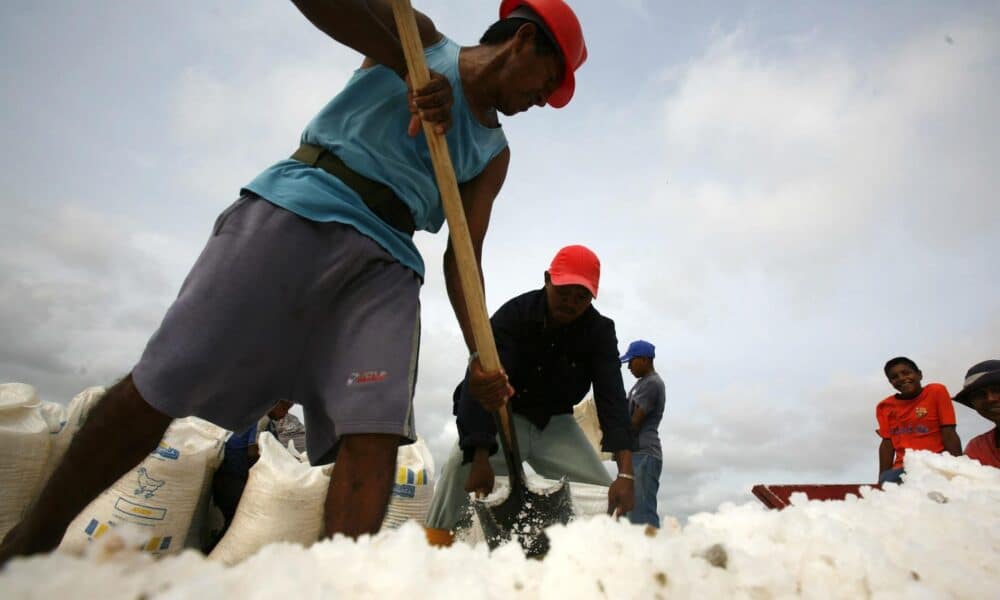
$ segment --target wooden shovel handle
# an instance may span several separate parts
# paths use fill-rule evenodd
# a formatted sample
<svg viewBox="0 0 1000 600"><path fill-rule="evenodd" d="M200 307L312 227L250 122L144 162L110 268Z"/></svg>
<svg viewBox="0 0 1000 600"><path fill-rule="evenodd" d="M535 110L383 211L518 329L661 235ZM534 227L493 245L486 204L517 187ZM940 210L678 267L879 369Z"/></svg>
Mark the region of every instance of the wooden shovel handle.
<svg viewBox="0 0 1000 600"><path fill-rule="evenodd" d="M428 144L435 174L441 196L444 211L449 227L451 242L457 265L466 308L473 331L473 336L480 363L485 371L497 371L501 367L485 304L484 294L454 170L444 135L437 133L431 124L423 121L423 131ZM391 0L398 33L404 53L411 84L414 89L419 89L431 81L424 57L423 46L410 0ZM498 414L503 434L509 442L513 439L507 410L498 410Z"/></svg>

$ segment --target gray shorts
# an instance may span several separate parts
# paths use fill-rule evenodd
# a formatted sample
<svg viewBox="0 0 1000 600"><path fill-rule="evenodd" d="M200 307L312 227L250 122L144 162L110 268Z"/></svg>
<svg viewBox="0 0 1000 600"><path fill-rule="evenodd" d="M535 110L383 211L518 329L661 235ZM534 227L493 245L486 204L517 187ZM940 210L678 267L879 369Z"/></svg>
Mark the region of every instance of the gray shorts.
<svg viewBox="0 0 1000 600"><path fill-rule="evenodd" d="M378 245L347 224L312 222L249 193L220 214L209 241L132 373L136 386L148 404L174 418L195 415L234 431L243 432L282 398L303 405L307 429L307 451L314 465L333 461L340 436L365 433L393 434L415 440L412 405L419 345L419 278Z"/></svg>

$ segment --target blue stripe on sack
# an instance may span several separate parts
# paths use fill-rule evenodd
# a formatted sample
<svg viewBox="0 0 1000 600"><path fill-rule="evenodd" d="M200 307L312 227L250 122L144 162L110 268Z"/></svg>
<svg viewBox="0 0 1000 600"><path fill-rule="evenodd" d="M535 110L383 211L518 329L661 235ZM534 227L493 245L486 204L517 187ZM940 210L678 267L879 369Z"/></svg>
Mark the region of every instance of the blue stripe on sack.
<svg viewBox="0 0 1000 600"><path fill-rule="evenodd" d="M88 536L92 535L94 531L98 526L98 522L96 519L92 519L89 523L85 528L85 532Z"/></svg>

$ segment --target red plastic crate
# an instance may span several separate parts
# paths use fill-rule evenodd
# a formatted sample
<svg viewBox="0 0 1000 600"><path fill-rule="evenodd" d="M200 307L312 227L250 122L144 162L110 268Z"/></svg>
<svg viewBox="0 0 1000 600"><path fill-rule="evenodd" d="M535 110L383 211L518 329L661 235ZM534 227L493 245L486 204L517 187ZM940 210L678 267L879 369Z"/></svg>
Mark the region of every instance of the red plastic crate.
<svg viewBox="0 0 1000 600"><path fill-rule="evenodd" d="M765 484L754 485L751 491L764 505L771 509L781 509L790 505L790 496L796 492L802 492L811 500L843 500L849 495L854 495L860 497L860 487L871 487L877 489L881 489L878 484L789 484L785 485Z"/></svg>

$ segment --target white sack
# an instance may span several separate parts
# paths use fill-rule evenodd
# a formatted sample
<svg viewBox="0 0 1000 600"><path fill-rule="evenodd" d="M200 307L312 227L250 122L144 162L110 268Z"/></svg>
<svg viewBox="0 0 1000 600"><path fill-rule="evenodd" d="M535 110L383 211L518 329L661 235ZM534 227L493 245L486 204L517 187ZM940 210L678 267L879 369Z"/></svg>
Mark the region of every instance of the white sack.
<svg viewBox="0 0 1000 600"><path fill-rule="evenodd" d="M208 557L231 566L252 555L267 544L281 541L292 542L308 546L319 539L324 529L324 507L333 465L314 467L301 463L268 432L258 434L259 459L250 470L247 483L230 527Z"/></svg>
<svg viewBox="0 0 1000 600"><path fill-rule="evenodd" d="M296 446L293 440L289 439L287 443L286 449L298 462L308 464L309 462L308 456L306 452L300 452Z"/></svg>
<svg viewBox="0 0 1000 600"><path fill-rule="evenodd" d="M46 422L50 436L55 436L59 434L66 425L66 407L60 404L46 401L42 401L39 407L39 411L42 417Z"/></svg>
<svg viewBox="0 0 1000 600"><path fill-rule="evenodd" d="M393 529L397 528L408 520L414 520L422 526L426 524L426 518L433 495L433 483L435 467L432 456L423 438L419 437L415 443L399 447L397 454L396 477L382 527Z"/></svg>
<svg viewBox="0 0 1000 600"><path fill-rule="evenodd" d="M217 440L220 449L217 454L206 456L204 463L205 470L199 495L199 500L183 547L201 550L207 546L211 538L209 519L211 504L211 492L214 475L223 460L225 449L225 442L230 435L229 431L202 419L192 418L190 425L200 435L207 439Z"/></svg>
<svg viewBox="0 0 1000 600"><path fill-rule="evenodd" d="M207 489L206 481L221 460L226 431L193 416L173 421L157 449L92 502L69 526L60 546L60 550L79 553L86 549L90 541L103 535L109 528L125 523L134 524L144 531L143 550L157 555L179 552L183 546L197 509Z"/></svg>
<svg viewBox="0 0 1000 600"><path fill-rule="evenodd" d="M603 433L601 429L597 413L595 401L592 395L588 395L584 400L574 406L574 418L584 433L591 445L602 461L607 461L613 458L612 454L608 452L602 452L601 444L603 437Z"/></svg>
<svg viewBox="0 0 1000 600"><path fill-rule="evenodd" d="M35 494L31 501L34 503L57 465L58 459L54 457L62 432L66 426L66 407L57 403L42 401L38 409L39 413L48 426L49 440L49 450Z"/></svg>
<svg viewBox="0 0 1000 600"><path fill-rule="evenodd" d="M62 417L63 424L52 437L50 452L45 467L45 481L51 475L65 454L73 438L83 425L93 408L106 392L105 387L95 386L83 390L73 398L65 408Z"/></svg>
<svg viewBox="0 0 1000 600"><path fill-rule="evenodd" d="M28 506L32 503L45 475L44 470L50 446L49 426L41 412L41 403L34 387L23 383L0 383L0 483L0 539L19 522Z"/></svg>

